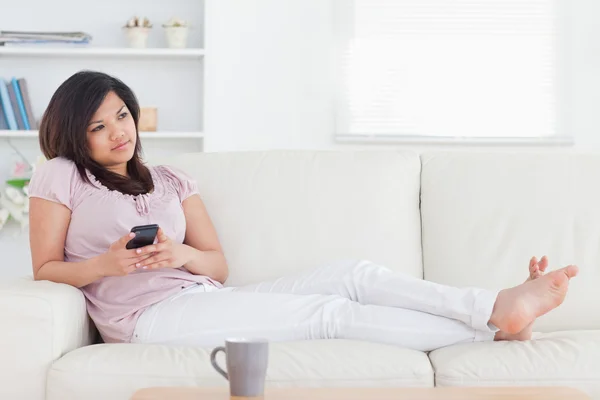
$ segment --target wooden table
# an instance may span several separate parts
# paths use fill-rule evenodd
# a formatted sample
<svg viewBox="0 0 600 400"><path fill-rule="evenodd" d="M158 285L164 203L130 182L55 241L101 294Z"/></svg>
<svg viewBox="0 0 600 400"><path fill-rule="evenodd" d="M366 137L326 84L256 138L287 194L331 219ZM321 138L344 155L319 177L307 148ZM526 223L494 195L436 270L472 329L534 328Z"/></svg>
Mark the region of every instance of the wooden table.
<svg viewBox="0 0 600 400"><path fill-rule="evenodd" d="M272 388L266 390L264 400L394 400L404 399L421 400L507 400L591 400L588 396L579 390L562 387L535 387L457 388L451 388L313 388ZM159 387L141 389L135 393L131 400L235 400L256 399L258 398L234 397L229 396L228 388L176 388Z"/></svg>

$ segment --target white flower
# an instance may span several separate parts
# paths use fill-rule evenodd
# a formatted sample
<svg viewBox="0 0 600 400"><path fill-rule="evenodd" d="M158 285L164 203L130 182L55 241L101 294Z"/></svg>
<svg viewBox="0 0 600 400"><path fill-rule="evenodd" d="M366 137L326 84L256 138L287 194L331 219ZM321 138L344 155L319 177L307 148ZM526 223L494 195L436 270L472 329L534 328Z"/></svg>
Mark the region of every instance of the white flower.
<svg viewBox="0 0 600 400"><path fill-rule="evenodd" d="M8 210L4 208L0 208L0 231L6 223L10 215L9 211Z"/></svg>
<svg viewBox="0 0 600 400"><path fill-rule="evenodd" d="M141 17L135 16L128 20L125 26L125 27L129 28L140 27L152 28L152 25L147 17Z"/></svg>
<svg viewBox="0 0 600 400"><path fill-rule="evenodd" d="M176 17L172 17L167 23L163 24L164 27L183 27L187 26L187 22L184 20Z"/></svg>

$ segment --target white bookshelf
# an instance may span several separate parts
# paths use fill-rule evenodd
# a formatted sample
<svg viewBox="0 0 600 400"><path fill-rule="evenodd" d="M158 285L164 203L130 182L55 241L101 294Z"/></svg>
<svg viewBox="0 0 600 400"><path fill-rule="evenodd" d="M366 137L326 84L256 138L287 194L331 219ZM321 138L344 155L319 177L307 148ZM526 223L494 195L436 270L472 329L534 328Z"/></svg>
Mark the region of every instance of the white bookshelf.
<svg viewBox="0 0 600 400"><path fill-rule="evenodd" d="M61 83L74 73L81 70L97 70L119 78L133 90L141 107L151 107L157 109L157 132L140 132L144 156L151 157L175 156L185 152L204 151L205 133L204 121L205 97L205 59L207 55L204 44L205 0L170 0L166 2L149 2L145 0L105 0L100 7L95 7L90 18L90 8L81 5L80 0L30 0L23 2L15 2L0 15L0 28L9 31L83 31L93 36L89 45L0 46L0 79L22 78L26 80L33 113L38 124L52 95ZM15 148L33 161L41 154L37 131L0 130L0 184L5 179L12 164L18 157ZM153 25L145 48L130 48L123 25L130 17L147 16ZM183 18L191 24L187 47L180 49L169 48L162 25L172 17Z"/></svg>
<svg viewBox="0 0 600 400"><path fill-rule="evenodd" d="M204 119L205 101L205 59L207 55L204 44L205 0L170 0L166 2L149 2L145 0L105 0L102 7L93 8L94 18L90 19L90 8L81 6L80 0L29 0L24 2L15 2L6 12L0 13L0 28L9 31L80 31L90 34L92 39L88 45L56 45L52 44L0 46L0 78L9 81L12 77L25 79L34 116L38 123L57 87L74 73L83 70L95 70L117 77L132 89L141 107L151 107L157 110L157 132L140 132L144 154L148 156L171 156L186 152L204 151L205 135ZM14 147L34 161L40 153L37 130L0 130L0 186L16 156ZM130 48L123 25L133 16L147 16L153 25L145 48ZM163 24L173 17L184 18L190 25L187 48L169 48Z"/></svg>
<svg viewBox="0 0 600 400"><path fill-rule="evenodd" d="M42 45L37 47L33 46L21 47L0 46L0 57L27 57L31 56L40 57L117 57L140 58L195 59L199 59L204 56L204 49L198 48L173 49L165 48L147 48L139 49L133 48L101 47L55 47Z"/></svg>
<svg viewBox="0 0 600 400"><path fill-rule="evenodd" d="M204 137L203 132L196 132L192 131L188 132L168 131L158 131L154 132L140 132L140 137L143 138L166 139L200 139ZM19 130L0 130L0 138L38 138L38 131L32 130L27 131Z"/></svg>

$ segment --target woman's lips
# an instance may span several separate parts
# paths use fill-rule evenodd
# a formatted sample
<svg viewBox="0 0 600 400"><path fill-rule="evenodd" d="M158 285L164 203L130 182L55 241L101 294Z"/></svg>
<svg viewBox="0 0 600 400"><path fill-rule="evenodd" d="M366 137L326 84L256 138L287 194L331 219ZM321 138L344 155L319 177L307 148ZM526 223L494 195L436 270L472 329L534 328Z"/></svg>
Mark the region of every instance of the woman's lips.
<svg viewBox="0 0 600 400"><path fill-rule="evenodd" d="M121 150L125 148L130 142L129 140L127 141L122 143L116 147L115 147L111 150Z"/></svg>

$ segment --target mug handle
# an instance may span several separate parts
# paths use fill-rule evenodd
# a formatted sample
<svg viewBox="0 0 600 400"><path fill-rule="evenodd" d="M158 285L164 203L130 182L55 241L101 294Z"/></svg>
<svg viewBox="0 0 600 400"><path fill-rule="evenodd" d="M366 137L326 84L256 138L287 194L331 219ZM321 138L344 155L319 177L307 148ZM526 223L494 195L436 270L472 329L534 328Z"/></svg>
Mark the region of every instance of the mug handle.
<svg viewBox="0 0 600 400"><path fill-rule="evenodd" d="M221 351L226 354L226 348L221 346L214 349L211 353L211 363L215 370L222 375L225 379L229 380L229 378L227 372L221 368L218 364L216 360L216 357L217 353Z"/></svg>

